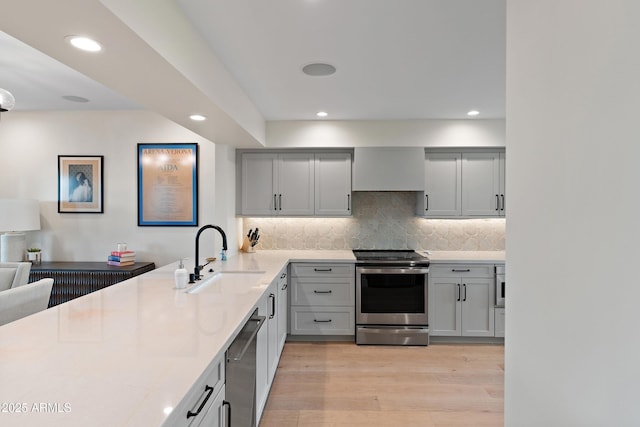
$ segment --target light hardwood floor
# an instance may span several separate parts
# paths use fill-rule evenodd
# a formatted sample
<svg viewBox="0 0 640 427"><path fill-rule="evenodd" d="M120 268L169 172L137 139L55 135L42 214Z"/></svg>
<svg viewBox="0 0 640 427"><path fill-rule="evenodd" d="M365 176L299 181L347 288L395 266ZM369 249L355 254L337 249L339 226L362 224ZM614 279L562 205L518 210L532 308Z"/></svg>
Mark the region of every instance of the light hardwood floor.
<svg viewBox="0 0 640 427"><path fill-rule="evenodd" d="M288 342L285 347L261 422L260 427L398 426L403 427L503 426L504 347L500 345L454 345L434 344L424 347L378 346L358 346L352 343L310 343Z"/></svg>

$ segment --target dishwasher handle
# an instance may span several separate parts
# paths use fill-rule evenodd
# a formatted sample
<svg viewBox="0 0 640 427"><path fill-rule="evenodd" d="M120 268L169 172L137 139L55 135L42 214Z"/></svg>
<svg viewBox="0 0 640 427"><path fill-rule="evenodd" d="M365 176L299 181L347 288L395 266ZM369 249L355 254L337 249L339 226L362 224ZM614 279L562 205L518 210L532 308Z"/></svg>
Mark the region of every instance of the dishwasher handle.
<svg viewBox="0 0 640 427"><path fill-rule="evenodd" d="M250 322L255 323L250 335L246 340L240 351L236 355L230 354L228 356L228 360L231 361L237 362L241 360L254 339L255 339L263 323L265 322L266 318L265 316L252 316L245 325L244 330L249 326Z"/></svg>

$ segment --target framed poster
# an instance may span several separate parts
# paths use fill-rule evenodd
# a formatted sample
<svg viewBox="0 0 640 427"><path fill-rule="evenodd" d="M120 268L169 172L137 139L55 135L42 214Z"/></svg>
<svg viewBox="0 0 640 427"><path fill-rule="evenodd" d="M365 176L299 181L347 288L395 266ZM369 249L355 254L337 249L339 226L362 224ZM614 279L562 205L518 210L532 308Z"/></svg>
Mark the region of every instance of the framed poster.
<svg viewBox="0 0 640 427"><path fill-rule="evenodd" d="M103 156L90 156L58 155L58 213L103 213Z"/></svg>
<svg viewBox="0 0 640 427"><path fill-rule="evenodd" d="M198 145L194 143L179 143L159 144L139 143L138 148L138 226L198 226L198 181Z"/></svg>

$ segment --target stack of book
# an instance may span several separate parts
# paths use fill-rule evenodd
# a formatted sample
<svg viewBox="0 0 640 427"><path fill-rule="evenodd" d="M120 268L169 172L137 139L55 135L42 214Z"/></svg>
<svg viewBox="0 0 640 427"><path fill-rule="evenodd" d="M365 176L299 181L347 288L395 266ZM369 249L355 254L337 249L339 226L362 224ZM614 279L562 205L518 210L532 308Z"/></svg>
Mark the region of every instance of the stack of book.
<svg viewBox="0 0 640 427"><path fill-rule="evenodd" d="M128 250L126 251L112 251L108 258L108 265L117 266L124 266L133 265L135 262L135 251Z"/></svg>

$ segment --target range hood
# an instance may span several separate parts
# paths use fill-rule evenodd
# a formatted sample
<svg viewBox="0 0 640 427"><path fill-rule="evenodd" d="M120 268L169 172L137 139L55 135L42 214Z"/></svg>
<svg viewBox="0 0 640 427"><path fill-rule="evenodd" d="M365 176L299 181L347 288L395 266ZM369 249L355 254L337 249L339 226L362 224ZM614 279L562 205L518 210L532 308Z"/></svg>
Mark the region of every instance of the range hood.
<svg viewBox="0 0 640 427"><path fill-rule="evenodd" d="M425 191L425 176L424 172L425 154L424 147L355 147L354 152L352 179L352 191Z"/></svg>

